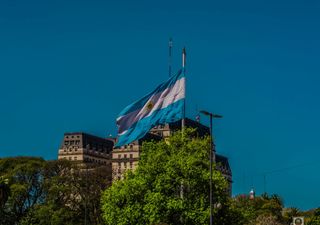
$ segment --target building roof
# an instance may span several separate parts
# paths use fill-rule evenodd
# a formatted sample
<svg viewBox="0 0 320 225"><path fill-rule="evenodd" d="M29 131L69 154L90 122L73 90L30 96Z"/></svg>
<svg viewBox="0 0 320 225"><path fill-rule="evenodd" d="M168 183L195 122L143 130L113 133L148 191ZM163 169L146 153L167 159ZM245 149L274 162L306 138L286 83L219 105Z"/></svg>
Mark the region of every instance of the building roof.
<svg viewBox="0 0 320 225"><path fill-rule="evenodd" d="M217 154L215 156L217 165L218 164L222 164L220 165L230 171L231 174L231 169L228 158L224 156Z"/></svg>
<svg viewBox="0 0 320 225"><path fill-rule="evenodd" d="M64 134L65 139L68 136L81 136L83 141L82 144L83 146L81 147L85 147L87 145L87 141L92 141L106 144L113 147L114 143L112 140L105 138L100 137L86 133L82 132L68 132Z"/></svg>
<svg viewBox="0 0 320 225"><path fill-rule="evenodd" d="M202 124L201 123L191 119L187 118L185 118L185 125L186 127L195 128L197 129L197 132L199 135L200 136L210 135L210 131L209 127ZM181 120L174 122L169 124L171 130L177 130L181 129Z"/></svg>

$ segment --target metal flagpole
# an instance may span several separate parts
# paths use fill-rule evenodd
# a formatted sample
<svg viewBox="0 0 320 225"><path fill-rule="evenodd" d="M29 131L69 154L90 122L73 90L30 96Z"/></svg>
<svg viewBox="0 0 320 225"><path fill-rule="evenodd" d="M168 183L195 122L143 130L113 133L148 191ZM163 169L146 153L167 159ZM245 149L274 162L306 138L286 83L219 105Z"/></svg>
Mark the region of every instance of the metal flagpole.
<svg viewBox="0 0 320 225"><path fill-rule="evenodd" d="M169 55L168 64L169 68L168 73L169 73L169 77L171 77L172 73L172 52L173 42L171 37L169 40Z"/></svg>
<svg viewBox="0 0 320 225"><path fill-rule="evenodd" d="M184 96L183 108L183 117L181 121L182 138L184 137L185 123L185 105L186 101L185 98ZM182 71L184 76L185 76L185 72L186 58L186 51L185 46L182 51ZM184 183L182 179L180 186L180 198L183 199L184 193ZM183 223L183 218L181 214L180 219L181 223ZM184 95L185 97L186 92L184 87Z"/></svg>
<svg viewBox="0 0 320 225"><path fill-rule="evenodd" d="M186 61L186 49L184 46L182 53L182 69L185 77L186 69L185 71ZM186 97L184 98L183 111L183 117L181 121L182 130L184 130L185 126L185 116L186 112L185 114L186 110ZM186 94L186 86L184 89L184 97Z"/></svg>

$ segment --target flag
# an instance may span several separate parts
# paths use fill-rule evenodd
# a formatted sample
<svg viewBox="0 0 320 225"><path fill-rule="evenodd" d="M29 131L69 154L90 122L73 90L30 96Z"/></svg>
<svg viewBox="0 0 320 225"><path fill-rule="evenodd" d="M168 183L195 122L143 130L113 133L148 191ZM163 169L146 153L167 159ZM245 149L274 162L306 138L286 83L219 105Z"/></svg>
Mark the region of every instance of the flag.
<svg viewBox="0 0 320 225"><path fill-rule="evenodd" d="M181 69L177 74L171 77L165 82L161 84L153 91L137 101L131 104L121 111L117 118L118 134L118 139L116 147L122 146L128 144L145 136L146 133L153 127L157 125L178 121L184 117L185 84L185 77L183 72Z"/></svg>

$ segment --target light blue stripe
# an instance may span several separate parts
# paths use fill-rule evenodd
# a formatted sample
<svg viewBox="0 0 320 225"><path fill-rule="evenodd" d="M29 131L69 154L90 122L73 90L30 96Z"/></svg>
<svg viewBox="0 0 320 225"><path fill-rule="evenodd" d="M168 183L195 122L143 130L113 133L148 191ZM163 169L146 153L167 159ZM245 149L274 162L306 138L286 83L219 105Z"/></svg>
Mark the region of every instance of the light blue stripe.
<svg viewBox="0 0 320 225"><path fill-rule="evenodd" d="M165 108L159 109L149 116L138 121L131 127L128 130L125 134L121 135L118 137L118 141L115 147L123 146L141 138L145 136L148 131L155 126L161 124L171 123L179 120L183 118L183 111L184 99L182 99Z"/></svg>
<svg viewBox="0 0 320 225"><path fill-rule="evenodd" d="M179 70L177 74L171 77L165 82L159 85L155 90L138 100L129 105L122 110L119 114L117 118L118 118L121 116L123 116L129 113L137 110L142 108L147 102L150 98L151 96L157 93L161 92L175 84L177 81L178 80L185 76L184 75L182 72L182 70Z"/></svg>

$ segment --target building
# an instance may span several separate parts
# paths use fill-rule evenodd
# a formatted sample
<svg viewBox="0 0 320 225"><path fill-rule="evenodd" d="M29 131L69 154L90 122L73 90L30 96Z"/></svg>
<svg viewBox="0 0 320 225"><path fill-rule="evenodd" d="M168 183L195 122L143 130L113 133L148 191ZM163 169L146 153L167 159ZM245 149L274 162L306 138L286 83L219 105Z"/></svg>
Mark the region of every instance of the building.
<svg viewBox="0 0 320 225"><path fill-rule="evenodd" d="M70 133L65 133L64 137L59 149L58 159L64 159L91 166L105 166L112 176L112 180L120 179L127 170L135 170L138 165L143 142L153 140L159 141L168 137L178 130L181 130L181 121L157 126L153 128L144 137L129 144L118 148L114 148L115 138L103 138L80 132ZM232 188L232 173L228 158L217 154L214 151L213 159L216 164L217 168L227 180L229 184L228 191L231 196ZM196 136L203 137L210 134L210 128L197 121L186 118L185 123L186 127L196 128Z"/></svg>
<svg viewBox="0 0 320 225"><path fill-rule="evenodd" d="M118 148L114 148L112 152L112 174L113 180L121 179L126 170L135 170L138 165L138 163L140 156L143 141L148 141L154 140L158 141L161 140L161 137L157 135L149 133L147 133L144 137L129 144L130 145L125 145Z"/></svg>
<svg viewBox="0 0 320 225"><path fill-rule="evenodd" d="M179 121L163 125L160 125L155 127L150 130L150 133L158 135L162 137L163 138L165 138L169 136L176 131L181 130L181 126L182 124L180 119ZM199 137L203 137L210 134L210 128L202 124L201 123L188 118L186 118L185 121L185 125L186 127L195 128L197 129L196 132Z"/></svg>
<svg viewBox="0 0 320 225"><path fill-rule="evenodd" d="M122 146L119 148L114 148L112 154L112 162L113 180L121 179L126 170L135 170L138 164L142 147L142 143L145 141L155 140L159 140L164 139L168 137L178 130L181 130L181 120L176 122L168 124L163 125L159 125L151 129L150 132L145 135L145 137L133 142L128 145ZM204 136L205 134L209 134L209 128L197 122L190 119L186 118L185 123L187 127L197 128L197 135Z"/></svg>
<svg viewBox="0 0 320 225"><path fill-rule="evenodd" d="M224 156L217 154L215 154L215 157L216 169L221 172L222 175L224 176L228 183L228 190L227 190L230 196L232 195L232 173L231 168L229 164L228 158Z"/></svg>
<svg viewBox="0 0 320 225"><path fill-rule="evenodd" d="M107 166L111 171L111 166L112 150L114 145L113 141L108 139L102 138L85 133L79 132L73 133L65 133L63 140L60 146L58 155L58 159L64 159L72 161L89 165L94 165Z"/></svg>
<svg viewBox="0 0 320 225"><path fill-rule="evenodd" d="M140 155L142 145L143 141L150 140L155 140L164 139L170 136L176 131L181 130L181 120L176 122L168 124L163 125L159 125L151 129L149 133L143 138L128 145L126 145L116 149L113 149L112 157L112 161L113 179L120 179L126 170L133 170L137 167ZM228 158L218 154L217 155L214 151L213 158L217 168L222 174L226 179L229 185L228 188L228 192L231 196L232 190L232 173L231 168L229 164ZM206 135L210 135L210 128L204 125L199 122L186 118L185 121L185 126L187 127L196 128L196 133L199 137L203 137Z"/></svg>

